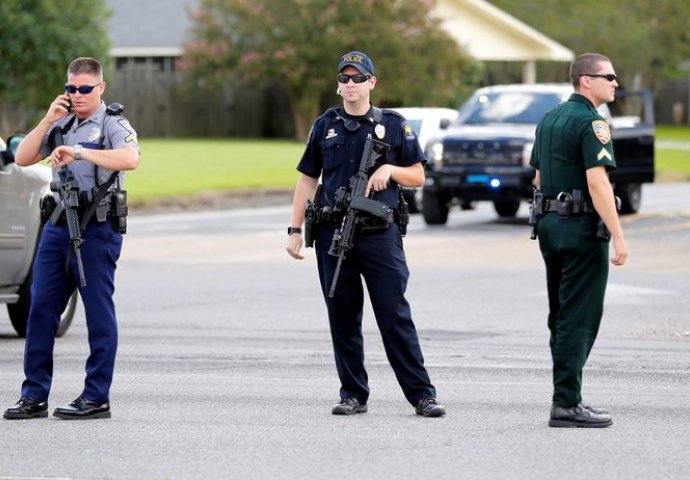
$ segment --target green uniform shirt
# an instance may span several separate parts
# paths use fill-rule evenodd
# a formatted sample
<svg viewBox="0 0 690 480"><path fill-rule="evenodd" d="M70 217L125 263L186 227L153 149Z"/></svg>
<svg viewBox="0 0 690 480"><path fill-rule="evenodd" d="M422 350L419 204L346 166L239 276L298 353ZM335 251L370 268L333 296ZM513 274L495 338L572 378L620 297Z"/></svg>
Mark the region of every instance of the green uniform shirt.
<svg viewBox="0 0 690 480"><path fill-rule="evenodd" d="M598 166L605 166L608 171L616 168L609 126L590 101L580 94L573 93L567 101L548 112L537 126L535 142L529 165L540 171L541 181L540 189L545 197L554 198L562 191L569 192L576 188L588 193L586 174L586 170Z"/></svg>

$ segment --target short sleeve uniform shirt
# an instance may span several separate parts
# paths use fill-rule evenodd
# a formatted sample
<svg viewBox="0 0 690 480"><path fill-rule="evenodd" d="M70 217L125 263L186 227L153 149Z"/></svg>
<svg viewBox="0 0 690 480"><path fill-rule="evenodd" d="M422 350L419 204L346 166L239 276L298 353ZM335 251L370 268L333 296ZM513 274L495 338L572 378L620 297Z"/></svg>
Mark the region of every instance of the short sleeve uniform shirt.
<svg viewBox="0 0 690 480"><path fill-rule="evenodd" d="M426 160L419 144L416 133L402 115L390 110L383 110L380 125L374 120L372 108L363 118L356 119L347 115L342 107L333 107L318 117L312 126L306 148L297 168L301 173L314 178L322 177L326 203L331 204L338 187L347 186L350 179L358 170L361 160L367 135L391 145L391 150L386 154L385 162L396 166L407 167ZM398 204L397 184L391 180L388 188L383 191L375 193L373 198L385 203L393 209ZM358 127L350 122L359 122ZM383 130L383 138L379 137Z"/></svg>
<svg viewBox="0 0 690 480"><path fill-rule="evenodd" d="M77 118L72 122L70 128L63 134L63 144L71 146L78 144L84 149L99 149L102 141L102 147L107 150L120 148L125 146L138 149L137 134L125 117L114 115L106 115L106 105L102 104L90 117L79 122ZM91 162L83 160L70 163L68 167L74 175L82 191L91 192L96 183L101 184L105 183L113 172L102 167L98 167L98 179L94 179L96 170ZM51 148L48 142L49 135L45 136L40 152L44 158L51 153ZM70 122L74 115L69 115L55 122L51 130L55 128L62 128ZM120 186L124 188L124 172L120 172ZM54 168L53 173L54 180L58 180L58 175Z"/></svg>
<svg viewBox="0 0 690 480"><path fill-rule="evenodd" d="M537 126L535 142L531 158L530 165L540 171L542 194L548 198L554 198L562 191L568 192L577 189L587 192L586 170L602 165L608 170L616 169L616 165L609 126L590 101L582 95L574 93L567 101L548 112Z"/></svg>

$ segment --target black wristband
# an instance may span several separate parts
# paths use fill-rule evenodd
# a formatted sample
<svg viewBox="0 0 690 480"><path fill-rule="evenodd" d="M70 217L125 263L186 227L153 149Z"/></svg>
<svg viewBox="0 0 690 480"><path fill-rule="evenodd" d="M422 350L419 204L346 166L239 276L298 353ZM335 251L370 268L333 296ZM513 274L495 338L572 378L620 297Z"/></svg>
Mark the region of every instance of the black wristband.
<svg viewBox="0 0 690 480"><path fill-rule="evenodd" d="M302 233L302 229L299 227L288 227L287 231L288 233L288 235L296 234L300 234Z"/></svg>

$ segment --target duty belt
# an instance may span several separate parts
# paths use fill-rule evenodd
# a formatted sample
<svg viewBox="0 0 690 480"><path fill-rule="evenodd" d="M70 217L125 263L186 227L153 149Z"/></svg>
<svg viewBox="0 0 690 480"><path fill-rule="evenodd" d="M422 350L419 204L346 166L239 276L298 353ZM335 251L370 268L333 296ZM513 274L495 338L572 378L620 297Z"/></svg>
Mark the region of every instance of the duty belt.
<svg viewBox="0 0 690 480"><path fill-rule="evenodd" d="M581 189L575 189L571 192L562 191L554 198L544 198L543 201L542 213L555 212L562 217L567 217L593 213L597 213L593 205L590 200L585 198Z"/></svg>
<svg viewBox="0 0 690 480"><path fill-rule="evenodd" d="M543 212L557 212L559 200L555 198L545 198L544 201L544 205ZM580 211L576 213L574 210L572 213L573 215L582 214L595 213L596 211L593 206L591 202L583 201Z"/></svg>

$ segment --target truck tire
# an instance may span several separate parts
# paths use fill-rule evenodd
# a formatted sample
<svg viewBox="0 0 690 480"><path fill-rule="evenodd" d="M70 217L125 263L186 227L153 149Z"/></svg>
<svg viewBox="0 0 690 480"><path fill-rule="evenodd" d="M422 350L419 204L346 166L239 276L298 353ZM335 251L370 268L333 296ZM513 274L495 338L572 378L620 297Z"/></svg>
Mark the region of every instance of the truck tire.
<svg viewBox="0 0 690 480"><path fill-rule="evenodd" d="M520 200L511 200L505 201L495 201L493 202L495 210L500 217L514 217L519 209L520 205Z"/></svg>
<svg viewBox="0 0 690 480"><path fill-rule="evenodd" d="M422 213L425 221L428 225L441 225L446 223L447 221L449 209L448 201L441 195L436 194L423 189Z"/></svg>
<svg viewBox="0 0 690 480"><path fill-rule="evenodd" d="M621 198L621 205L620 214L631 214L636 213L640 210L642 193L641 190L641 184L633 183L629 184L624 184L616 187L615 194Z"/></svg>
<svg viewBox="0 0 690 480"><path fill-rule="evenodd" d="M31 293L32 275L31 270L18 291L19 299L16 303L7 305L7 308L11 323L20 338L26 338L27 326L31 302ZM70 326L75 314L78 294L76 290L70 298L65 309L61 315L60 322L56 333L56 337L61 337L66 333Z"/></svg>

